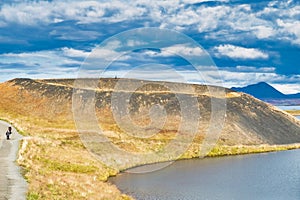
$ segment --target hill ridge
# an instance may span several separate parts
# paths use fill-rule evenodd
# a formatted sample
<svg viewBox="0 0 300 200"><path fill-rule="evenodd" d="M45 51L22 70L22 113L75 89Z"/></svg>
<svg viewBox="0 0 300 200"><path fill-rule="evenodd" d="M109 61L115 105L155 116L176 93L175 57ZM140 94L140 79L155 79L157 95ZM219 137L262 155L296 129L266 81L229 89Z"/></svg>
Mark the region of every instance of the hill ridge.
<svg viewBox="0 0 300 200"><path fill-rule="evenodd" d="M287 143L300 142L300 125L298 121L291 116L276 109L270 105L243 93L235 94L233 90L223 88L226 94L227 108L227 123L221 140L224 144L255 143L260 139L260 143L284 144ZM26 92L26 96L30 96L35 101L42 101L38 103L45 109L38 112L34 110L30 112L37 112L37 116L52 116L46 106L52 106L54 115L57 111L61 115L67 112L66 118L72 120L72 101L73 87L71 87L75 79L41 79L37 80L27 79L14 79L0 85L1 91L5 88L13 89L15 96L19 95L21 91ZM180 112L179 104L172 93L162 93L163 87L157 85L161 82L143 81L147 86L140 90L151 91L153 92L140 92L133 95L130 109L137 113L144 107L148 108L155 104L159 104L166 107L172 114ZM96 91L96 108L99 110L111 108L111 97L114 86L119 79L108 78L99 80L98 87L103 90ZM195 94L186 94L195 96L198 100L200 109L202 113L203 120L209 120L211 107L210 102L211 102L207 87L214 87L209 86L189 84L195 88ZM187 85L178 83L170 83L177 86L179 91ZM125 84L129 84L135 81L142 81L129 79L124 81ZM18 103L29 104L26 99L19 99ZM251 136L250 138L241 136L246 133ZM4 93L4 97L9 95ZM44 101L49 103L44 105ZM241 141L242 137L246 141ZM119 91L122 92L129 92L127 91Z"/></svg>

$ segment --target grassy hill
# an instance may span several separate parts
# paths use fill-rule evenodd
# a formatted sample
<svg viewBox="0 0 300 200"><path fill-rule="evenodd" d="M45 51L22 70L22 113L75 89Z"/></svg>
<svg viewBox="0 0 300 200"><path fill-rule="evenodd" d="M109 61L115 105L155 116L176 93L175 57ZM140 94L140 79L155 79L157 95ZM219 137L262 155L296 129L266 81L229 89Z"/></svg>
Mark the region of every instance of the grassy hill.
<svg viewBox="0 0 300 200"><path fill-rule="evenodd" d="M10 81L0 84L0 117L13 123L26 137L22 144L18 161L25 169L24 173L29 182L29 199L126 199L131 198L122 194L116 187L105 181L108 177L116 174L121 170L137 165L165 160L143 160L143 157L135 160L124 160L121 165L115 168L111 168L93 157L82 143L75 127L72 110L73 79L49 79L45 80L15 79ZM217 156L299 148L300 138L300 122L292 116L247 94L235 92L225 88L227 105L226 119L225 124L216 146L209 154L209 156ZM129 152L136 152L140 153L160 151L163 146L173 139L179 126L181 109L196 109L192 107L181 108L175 94L157 82L127 79L123 80L125 85L143 84L145 85L134 92L129 103L131 118L136 124L143 125L148 124L150 119L145 111L155 104L161 105L165 108L168 115L167 121L159 133L152 137L145 139L126 134L117 124L111 110L111 99L113 92L120 94L132 93L132 91L115 91L115 87L119 79L102 79L97 83L95 108L98 122L111 143ZM196 97L201 114L201 122L197 134L181 158L188 158L197 157L201 154L199 147L205 135L205 131L210 124L211 104L211 98L219 99L219 96L211 97L207 86L195 85L188 85L194 88L194 93L185 92L186 84L172 83L176 91L180 91L183 95ZM100 151L96 147L91 151Z"/></svg>

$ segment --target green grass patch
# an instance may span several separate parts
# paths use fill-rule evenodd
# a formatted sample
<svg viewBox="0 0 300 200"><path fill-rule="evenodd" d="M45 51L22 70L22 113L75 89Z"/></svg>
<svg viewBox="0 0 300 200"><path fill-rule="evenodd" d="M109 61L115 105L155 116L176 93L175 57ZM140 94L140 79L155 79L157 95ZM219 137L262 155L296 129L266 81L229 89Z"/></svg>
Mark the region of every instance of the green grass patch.
<svg viewBox="0 0 300 200"><path fill-rule="evenodd" d="M40 162L41 160L49 170L57 171L70 172L77 173L92 174L97 172L98 168L99 167L86 165L81 165L77 164L55 161L49 159L43 158L39 158Z"/></svg>
<svg viewBox="0 0 300 200"><path fill-rule="evenodd" d="M39 200L41 197L38 193L34 192L29 192L27 195L26 200Z"/></svg>
<svg viewBox="0 0 300 200"><path fill-rule="evenodd" d="M239 155L246 154L261 153L266 152L281 151L295 149L299 148L299 145L265 145L241 146L221 146L217 145L211 150L207 156L210 157L214 157L232 155Z"/></svg>

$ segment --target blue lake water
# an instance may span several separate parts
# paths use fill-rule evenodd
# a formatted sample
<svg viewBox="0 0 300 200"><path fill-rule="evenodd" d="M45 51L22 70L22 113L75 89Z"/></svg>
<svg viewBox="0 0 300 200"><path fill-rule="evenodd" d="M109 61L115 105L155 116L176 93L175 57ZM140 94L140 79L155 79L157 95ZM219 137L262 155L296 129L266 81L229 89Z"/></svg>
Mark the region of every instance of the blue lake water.
<svg viewBox="0 0 300 200"><path fill-rule="evenodd" d="M178 161L163 169L151 173L137 174L124 173L110 179L110 181L117 185L121 191L141 200L176 200L266 200L300 200L300 150L292 150L290 151L238 156L216 158L194 159L190 160Z"/></svg>
<svg viewBox="0 0 300 200"><path fill-rule="evenodd" d="M283 110L300 110L300 106L276 106L279 108Z"/></svg>
<svg viewBox="0 0 300 200"><path fill-rule="evenodd" d="M276 106L279 108L283 110L300 110L300 106ZM300 116L294 116L299 119L300 119Z"/></svg>

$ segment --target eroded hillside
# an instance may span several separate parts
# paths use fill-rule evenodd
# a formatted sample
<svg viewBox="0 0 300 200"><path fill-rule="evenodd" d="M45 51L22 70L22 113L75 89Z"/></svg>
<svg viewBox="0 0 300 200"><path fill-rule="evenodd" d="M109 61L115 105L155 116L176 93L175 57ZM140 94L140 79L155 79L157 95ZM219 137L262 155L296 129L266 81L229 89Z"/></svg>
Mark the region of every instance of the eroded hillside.
<svg viewBox="0 0 300 200"><path fill-rule="evenodd" d="M45 80L15 79L10 81L0 84L0 112L1 118L11 121L28 136L23 145L22 158L19 162L28 170L26 175L30 183L30 194L39 196L43 199L63 198L70 197L78 199L94 198L123 199L129 198L120 193L115 186L103 181L120 170L137 165L165 160L171 158L163 158L159 160L143 160L143 157L134 160L124 159L118 167L112 168L94 158L83 146L75 126L72 109L72 99L74 83L74 79L49 79ZM199 146L205 137L206 131L211 122L212 98L216 103L223 97L217 93L211 94L210 90L217 91L221 88L211 86L191 85L176 83L153 82L127 79L122 81L121 89L115 87L121 79L102 79L100 80L87 80L86 88L76 88L82 90L95 90L95 108L98 122L104 133L111 143L126 151L142 153L161 151L176 135L181 122L183 110L191 114L197 108L200 112L200 117L196 115L191 115L189 121L200 121L196 136L187 142L183 139L180 143L188 143L188 148L181 158L188 158L200 156ZM243 93L237 93L228 89L223 89L226 100L226 115L223 129L215 147L209 154L210 156L256 152L295 148L299 146L295 143L300 143L300 122L292 116L279 110L272 106ZM144 126L150 123L149 110L154 104L164 108L167 116L165 123L154 135L146 138L136 137L120 128L112 111L112 96L121 97L130 93L130 98L127 109L130 114L130 119L139 126ZM178 99L179 93L183 100L191 97L197 100L198 104L189 104L182 108ZM82 98L76 103L83 106L89 99ZM126 118L127 113L119 112L119 119ZM88 146L96 153L104 150ZM134 90L125 88L133 88L137 85L141 86ZM172 84L172 90L164 85ZM149 132L157 127L153 126Z"/></svg>
<svg viewBox="0 0 300 200"><path fill-rule="evenodd" d="M239 93L226 89L226 123L220 139L220 143L229 145L240 144L284 144L300 142L300 132L299 121L286 113L282 112L269 104L266 104L261 101L243 93ZM71 123L73 121L72 106L73 79L50 79L42 80L16 79L0 85L0 90L2 98L0 102L1 110L14 114L29 116L45 121L59 123ZM105 115L112 115L109 111L111 107L111 98L112 92L125 92L131 93L129 107L131 114L141 116L140 110L147 109L154 105L160 105L166 109L168 115L180 115L181 109L175 93L173 91L184 93L186 84L172 83L175 89L171 91L160 83L135 80L127 80L123 81L130 89L133 82L140 82L144 85L135 91L113 91L119 79L103 79L98 82L96 96L96 106L99 116L100 124ZM202 126L209 122L211 109L211 97L207 86L196 85L192 85L196 92L192 94L186 93L186 95L197 96L202 119ZM190 105L184 109L193 110L195 105ZM114 123L112 118L109 123ZM92 82L97 80L90 80Z"/></svg>

